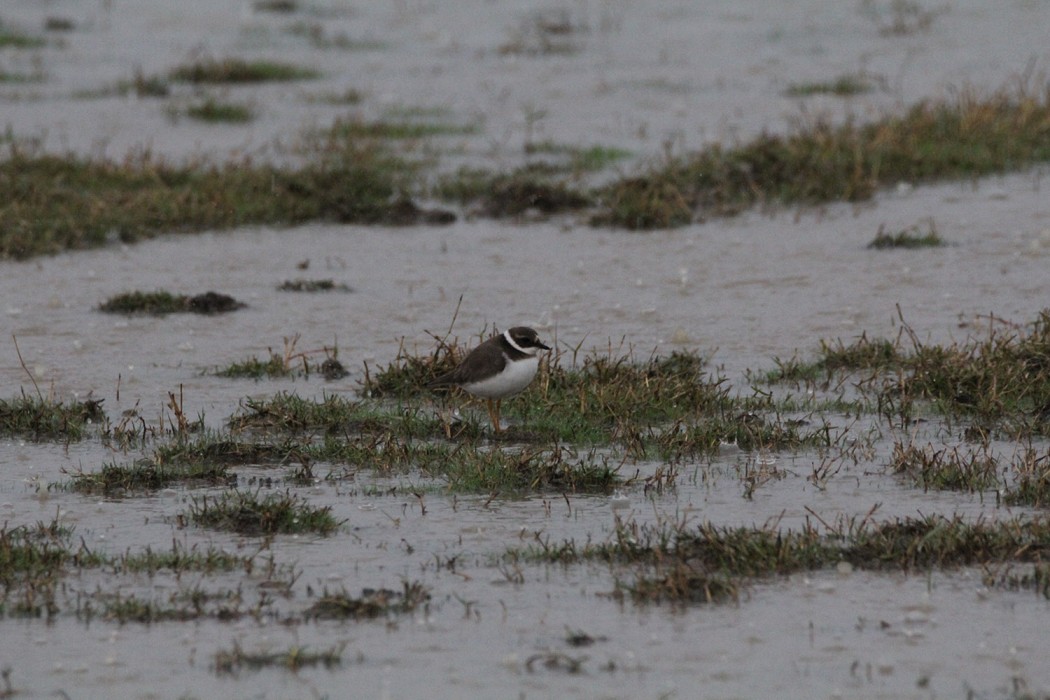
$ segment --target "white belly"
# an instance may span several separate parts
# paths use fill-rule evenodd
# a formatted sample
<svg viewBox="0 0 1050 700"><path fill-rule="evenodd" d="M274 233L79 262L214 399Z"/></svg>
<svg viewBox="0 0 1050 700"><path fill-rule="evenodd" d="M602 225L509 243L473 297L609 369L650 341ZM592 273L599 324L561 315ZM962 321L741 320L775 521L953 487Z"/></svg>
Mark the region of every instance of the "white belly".
<svg viewBox="0 0 1050 700"><path fill-rule="evenodd" d="M525 389L535 377L540 359L534 356L523 360L509 361L503 372L491 378L478 382L461 385L464 390L473 395L488 399L501 399L518 393Z"/></svg>

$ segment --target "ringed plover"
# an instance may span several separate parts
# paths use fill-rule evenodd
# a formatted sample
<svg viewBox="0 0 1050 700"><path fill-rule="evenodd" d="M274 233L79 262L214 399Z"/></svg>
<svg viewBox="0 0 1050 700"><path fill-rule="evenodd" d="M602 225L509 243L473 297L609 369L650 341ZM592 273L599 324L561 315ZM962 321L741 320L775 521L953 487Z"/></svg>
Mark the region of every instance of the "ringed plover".
<svg viewBox="0 0 1050 700"><path fill-rule="evenodd" d="M486 340L470 351L456 368L428 383L429 388L456 385L473 395L486 399L490 418L495 432L501 432L499 413L501 400L519 393L531 383L537 372L539 362L538 351L552 349L540 340L536 331L530 327L518 326L509 329Z"/></svg>

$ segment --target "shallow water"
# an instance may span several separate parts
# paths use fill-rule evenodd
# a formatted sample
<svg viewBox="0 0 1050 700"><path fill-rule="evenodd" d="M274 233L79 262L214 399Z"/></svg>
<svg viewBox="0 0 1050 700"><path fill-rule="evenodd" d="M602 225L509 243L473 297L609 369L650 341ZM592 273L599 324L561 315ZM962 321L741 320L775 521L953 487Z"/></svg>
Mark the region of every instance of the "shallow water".
<svg viewBox="0 0 1050 700"><path fill-rule="evenodd" d="M153 422L180 387L188 414L218 428L245 396L355 394L364 366L392 362L400 342L427 349L457 315L454 332L466 340L495 325L533 324L562 348L633 347L639 355L697 347L737 385L745 370L772 367L773 358L814 351L820 339L896 336L903 320L923 339L939 342L987 331L990 315L1021 324L1032 320L1050 298L1050 209L1039 171L969 182L894 189L866 205L749 214L674 231L638 234L592 229L572 218L524 225L465 220L446 228L378 229L322 225L157 239L150 243L0 265L0 313L37 385L60 398L101 398L111 419L132 408ZM348 524L332 538L277 538L273 556L303 571L281 611L300 611L312 589L399 588L402 580L422 581L434 595L427 609L391 622L279 624L269 621L130 624L2 620L0 657L21 697L213 697L577 697L911 697L1009 696L1018 681L1036 694L1050 692L1044 640L1048 603L1033 594L984 589L979 571L934 572L928 576L829 572L754 584L738 607L641 608L609 599L619 573L602 565L501 567L502 552L540 540L606 541L616 526L609 498L542 495L516 500L425 495L426 513L408 491L419 475L386 479L362 472L352 481L318 485L305 492ZM450 139L447 161L513 166L528 139L624 147L640 158L781 127L801 104L781 94L788 84L864 70L880 78L886 89L842 101L818 97L806 109L864 116L970 83L989 90L1012 80L1030 61L1046 69L1050 4L1032 2L946 4L926 32L884 37L889 2L774 4L563 2L575 25L574 52L530 56L527 29L543 6L529 3L394 3L389 7L309 3L304 20L378 47L361 51L320 50L281 29L295 18L254 13L248 3L89 2L13 0L0 13L4 22L39 28L45 16L71 16L78 29L39 54L47 81L0 87L4 121L19 135L45 134L47 147L116 156L146 146L173 158L244 151L270 154L274 143L346 112L304 98L353 86L367 94L358 112L376 118L394 107L439 107L458 120L482 123L480 134ZM784 476L745 499L738 472L749 456L737 453L682 466L677 488L650 495L633 488L621 517L643 523L669 519L799 527L814 513L827 522L876 510L879 518L937 513L1001 519L1020 512L996 506L994 494L921 493L882 473L894 436L887 432L871 459L844 466L819 490L808 479L820 455L776 455ZM254 540L176 526L193 492L175 488L145 499L105 500L46 490L70 472L124 459L91 440L69 446L0 441L0 520L14 525L61 518L91 547L114 553L181 542L253 552ZM247 127L210 127L166 118L163 101L73 97L143 72L159 73L198 53L279 57L320 67L326 77L308 84L230 89L261 107L262 117ZM212 377L207 371L275 348L297 333L299 351L335 345L352 376L342 381L244 382ZM125 318L99 314L97 304L122 290L216 291L247 301L248 309L220 317ZM250 652L345 644L342 669L215 674L209 666L236 641ZM949 248L875 253L864 248L882 225L894 232L931 219ZM8 339L0 369L5 396L35 389ZM297 277L330 278L353 287L351 294L288 294L275 286ZM199 583L121 576L127 591L160 598ZM198 581L210 590L241 586L249 602L260 596L258 578L228 574ZM535 655L554 651L585 660L578 675L545 666ZM66 582L71 595L116 583L91 571ZM600 639L588 648L568 647L567 628ZM2 56L8 70L30 60L23 54ZM367 487L398 487L397 496L371 495Z"/></svg>

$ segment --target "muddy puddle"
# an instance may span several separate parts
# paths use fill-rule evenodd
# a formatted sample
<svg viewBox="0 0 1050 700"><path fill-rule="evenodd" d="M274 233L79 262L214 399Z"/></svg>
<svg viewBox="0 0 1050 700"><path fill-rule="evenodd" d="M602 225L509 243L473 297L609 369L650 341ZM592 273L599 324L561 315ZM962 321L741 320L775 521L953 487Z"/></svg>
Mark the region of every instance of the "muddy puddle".
<svg viewBox="0 0 1050 700"><path fill-rule="evenodd" d="M70 611L101 589L163 601L191 590L232 591L266 613L230 621L121 623L60 613L54 620L0 619L0 661L19 697L691 698L756 697L813 698L1045 697L1050 691L1044 635L1050 602L1036 594L987 587L976 568L912 575L830 570L748 584L738 605L639 606L611 596L623 572L601 563L562 565L507 562L504 552L542 541L606 542L616 535L616 518L640 524L683 521L798 528L816 518L945 514L996 521L1026 512L1000 505L995 493L922 492L885 473L895 434L883 424L874 450L817 484L810 477L826 455L810 451L772 455L778 475L745 497L741 476L760 456L735 450L680 465L676 487L652 491L633 484L615 497L538 494L520 498L452 495L417 474L389 477L368 472L293 488L344 522L333 536L277 536L263 556L297 572L279 592L258 572L115 575L90 569L66 578L63 596ZM523 224L466 219L439 229L315 225L184 236L0 265L0 381L6 398L38 389L62 399L100 399L111 420L134 408L151 426L170 420L169 392L182 395L184 412L219 430L247 397L356 395L368 365L391 363L401 345L426 351L448 329L469 343L494 326L533 325L561 349L633 349L638 356L697 349L736 386L746 387L745 372L817 350L821 339L896 336L904 321L923 340L943 342L1034 318L1050 301L1050 205L1041 171L956 183L899 187L866 204L745 214L673 231L641 234L595 229L571 218ZM1046 69L1050 5L1034 2L917 4L914 32L889 32L906 2L765 4L581 2L551 3L304 3L290 18L246 4L15 1L0 8L0 20L37 30L50 15L71 18L76 29L36 52L47 80L0 86L3 121L18 135L42 137L48 148L114 156L146 147L175 158L242 152L279 156L274 143L346 112L308 97L355 87L366 94L358 112L374 118L400 108L436 108L455 121L481 124L478 134L454 137L446 164L516 165L528 140L609 144L643 161L662 151L780 129L801 103L782 94L788 84L860 71L876 76L877 90L845 100L820 97L806 109L863 116L968 84L995 89L1034 64ZM197 546L250 555L261 541L184 525L179 517L206 489L169 488L147 497L104 499L47 487L107 463L134 458L91 439L67 445L0 439L0 522L13 526L53 520L72 526L87 548L109 553ZM250 126L205 126L167 117L161 102L112 96L76 97L143 72L160 72L197 54L274 56L318 67L324 77L305 85L247 88L264 115ZM412 612L385 620L284 622L325 590L400 589L406 580L424 583L432 598ZM293 341L301 352L335 347L350 375L344 379L236 380L214 376L218 368ZM225 315L122 316L99 313L97 305L120 292L160 289L186 295L215 290L248 305ZM339 667L216 672L215 655L236 645L255 653L340 649ZM932 221L947 247L882 253L865 248L880 229L900 230ZM351 50L313 44L285 28L298 21L358 44ZM283 281L329 278L350 292L306 294L278 290ZM573 27L564 47L537 33L552 17ZM2 55L5 70L31 71L36 63L22 54ZM277 472L254 466L240 471L245 485ZM855 419L829 414L832 425L865 434ZM660 464L627 462L622 473L651 474ZM936 443L944 433L931 422L915 438Z"/></svg>

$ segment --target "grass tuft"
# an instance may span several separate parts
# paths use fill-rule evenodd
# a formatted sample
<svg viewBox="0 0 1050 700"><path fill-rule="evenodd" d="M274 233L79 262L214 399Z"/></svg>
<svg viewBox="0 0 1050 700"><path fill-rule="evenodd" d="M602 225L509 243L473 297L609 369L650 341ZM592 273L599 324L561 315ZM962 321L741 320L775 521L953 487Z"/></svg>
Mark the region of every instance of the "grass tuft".
<svg viewBox="0 0 1050 700"><path fill-rule="evenodd" d="M976 494L999 486L998 461L988 452L987 445L980 450L953 448L934 449L932 445L921 448L896 442L889 466L894 473L908 476L918 487L925 489L965 491Z"/></svg>
<svg viewBox="0 0 1050 700"><path fill-rule="evenodd" d="M847 97L870 92L873 88L871 80L862 74L846 74L829 81L791 84L785 91L786 95L792 97L806 97L816 95L829 95L841 97Z"/></svg>
<svg viewBox="0 0 1050 700"><path fill-rule="evenodd" d="M8 156L0 159L0 188L11 195L0 211L0 258L20 259L72 249L94 248L116 241L128 243L170 232L195 232L254 224L291 225L308 221L379 224L448 223L451 213L419 209L403 193L416 166L391 155L375 142L349 140L331 133L311 135L302 146L306 164L296 169L257 163L248 158L219 165L204 163L176 165L149 154L133 155L121 162L44 154L15 143L8 144Z"/></svg>
<svg viewBox="0 0 1050 700"><path fill-rule="evenodd" d="M305 668L320 666L326 669L335 669L342 665L343 644L321 651L312 651L307 647L294 646L283 652L272 653L268 652L247 652L235 641L232 649L216 651L214 662L215 673L237 676L242 670L255 671L270 668L282 668L296 673Z"/></svg>
<svg viewBox="0 0 1050 700"><path fill-rule="evenodd" d="M221 101L213 97L209 97L187 107L184 113L189 117L203 122L214 123L228 123L241 124L251 122L255 117L255 112L251 107L243 104Z"/></svg>
<svg viewBox="0 0 1050 700"><path fill-rule="evenodd" d="M291 493L273 493L261 498L257 490L225 492L212 498L206 495L193 497L188 511L181 517L198 526L220 530L226 530L249 536L312 533L323 535L331 534L342 524L331 515L331 507L312 507L300 497Z"/></svg>
<svg viewBox="0 0 1050 700"><path fill-rule="evenodd" d="M7 25L0 19L0 49L6 48L19 49L29 49L42 47L46 44L46 40L42 37L31 35L13 27Z"/></svg>
<svg viewBox="0 0 1050 700"><path fill-rule="evenodd" d="M867 248L878 250L903 248L908 249L936 247L943 247L945 243L938 233L934 223L931 218L925 231L918 225L913 226L895 233L886 232L881 225L875 237L868 245Z"/></svg>
<svg viewBox="0 0 1050 700"><path fill-rule="evenodd" d="M151 460L140 460L131 464L105 463L98 472L81 472L73 474L70 486L76 492L88 494L100 494L111 496L140 491L155 491L175 484L204 485L232 485L236 483L236 476L229 472L228 465L204 462L166 464Z"/></svg>
<svg viewBox="0 0 1050 700"><path fill-rule="evenodd" d="M588 207L593 203L592 197L574 188L562 177L553 175L548 169L535 166L526 166L507 173L494 173L483 170L461 169L457 174L443 178L436 188L436 194L444 199L454 201L483 215L496 218L517 217L533 212L547 216L559 213L575 211Z"/></svg>
<svg viewBox="0 0 1050 700"><path fill-rule="evenodd" d="M987 333L944 346L922 343L906 324L898 341L872 340L863 335L851 345L822 343L821 358L812 362L803 362L796 359L778 363L779 367L768 376L771 381L814 381L823 374L828 377L839 371L871 370L873 374L855 385L858 390L873 397L880 412L888 416L899 415L904 422L912 421L916 402L925 401L935 410L947 416L977 419L979 430L998 425L1019 434L1050 434L1050 309L1043 309L1035 321L1025 326L990 317Z"/></svg>
<svg viewBox="0 0 1050 700"><path fill-rule="evenodd" d="M35 440L52 440L56 439L79 440L85 436L89 425L103 423L106 418L102 405L102 400L74 401L67 403L41 397L35 398L23 393L20 397L8 400L0 399L0 436L20 436Z"/></svg>
<svg viewBox="0 0 1050 700"><path fill-rule="evenodd" d="M249 83L299 80L317 78L321 74L316 70L279 62L262 60L252 61L236 58L215 59L207 58L179 66L171 71L171 79L184 82L217 84L230 83Z"/></svg>
<svg viewBox="0 0 1050 700"><path fill-rule="evenodd" d="M321 597L307 609L303 617L309 619L333 619L337 620L354 619L369 619L412 612L429 601L431 596L429 590L419 582L404 581L401 592L387 589L364 589L360 597L352 597L345 589L339 592L332 593L325 590Z"/></svg>
<svg viewBox="0 0 1050 700"><path fill-rule="evenodd" d="M732 215L757 204L819 204L832 201L860 201L870 199L878 189L899 183L978 177L1050 160L1050 86L1037 88L1021 87L983 96L973 91L962 91L950 99L922 101L902 114L863 124L851 120L838 126L822 121L800 123L788 136L766 134L734 148L716 144L690 156L674 158L641 176L615 181L601 192L603 205L593 218L593 223L635 229L665 228L684 225L706 217Z"/></svg>
<svg viewBox="0 0 1050 700"><path fill-rule="evenodd" d="M277 286L278 291L297 292L344 292L348 293L354 291L349 286L343 283L337 283L331 279L319 279L315 280L301 279L287 280Z"/></svg>
<svg viewBox="0 0 1050 700"><path fill-rule="evenodd" d="M158 316L185 312L209 315L228 312L247 307L228 295L211 291L194 296L180 295L161 290L153 292L134 291L118 294L108 299L99 306L99 310L106 313L145 314Z"/></svg>
<svg viewBox="0 0 1050 700"><path fill-rule="evenodd" d="M618 521L616 531L609 542L579 546L572 539L558 544L539 540L537 545L507 552L508 559L568 564L583 561L602 561L634 567L634 582L619 583L615 595L627 593L637 602L729 602L738 600L740 579L759 579L805 571L823 570L843 564L866 570L926 571L931 569L970 566L999 566L1009 562L1043 562L1050 553L1050 521L1044 518L968 522L959 517L930 516L917 519L905 518L872 525L869 516L862 520L843 520L828 526L825 532L809 525L800 530L782 530L773 525L731 528L705 523L692 528L681 522L642 525Z"/></svg>

